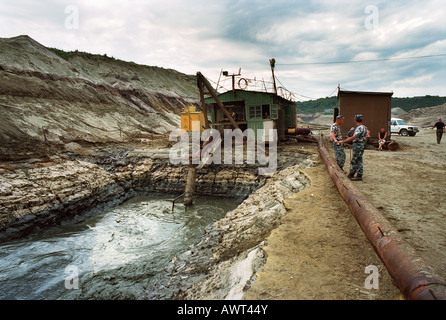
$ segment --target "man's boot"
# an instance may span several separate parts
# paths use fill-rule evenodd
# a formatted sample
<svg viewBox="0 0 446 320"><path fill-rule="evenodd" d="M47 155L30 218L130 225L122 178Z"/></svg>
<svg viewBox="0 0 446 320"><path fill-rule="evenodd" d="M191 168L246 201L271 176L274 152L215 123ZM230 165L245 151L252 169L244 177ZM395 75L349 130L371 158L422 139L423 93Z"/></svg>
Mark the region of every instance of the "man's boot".
<svg viewBox="0 0 446 320"><path fill-rule="evenodd" d="M362 175L360 175L358 173L358 175L350 180L354 181L363 181Z"/></svg>
<svg viewBox="0 0 446 320"><path fill-rule="evenodd" d="M351 180L354 178L354 173L349 173L347 177Z"/></svg>

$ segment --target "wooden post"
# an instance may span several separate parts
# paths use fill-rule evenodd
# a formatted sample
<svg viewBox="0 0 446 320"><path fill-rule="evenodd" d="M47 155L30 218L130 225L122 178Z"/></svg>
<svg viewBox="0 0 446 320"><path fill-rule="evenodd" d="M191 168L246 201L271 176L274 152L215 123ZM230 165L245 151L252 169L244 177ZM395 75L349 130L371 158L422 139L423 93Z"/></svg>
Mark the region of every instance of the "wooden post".
<svg viewBox="0 0 446 320"><path fill-rule="evenodd" d="M187 206L191 206L193 203L194 192L195 188L196 176L196 166L191 164L190 163L188 170L188 172L186 182L183 204L187 207Z"/></svg>
<svg viewBox="0 0 446 320"><path fill-rule="evenodd" d="M207 111L207 108L205 102L203 86L202 82L199 79L198 81L198 85L200 96L201 105L203 110L205 124L205 128L206 130L210 128Z"/></svg>

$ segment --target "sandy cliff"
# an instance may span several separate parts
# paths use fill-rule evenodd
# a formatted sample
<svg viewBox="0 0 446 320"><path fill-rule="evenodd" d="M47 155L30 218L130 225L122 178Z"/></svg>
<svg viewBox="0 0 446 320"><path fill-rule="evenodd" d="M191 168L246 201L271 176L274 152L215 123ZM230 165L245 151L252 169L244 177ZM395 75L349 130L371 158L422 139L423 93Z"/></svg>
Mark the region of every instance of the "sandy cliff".
<svg viewBox="0 0 446 320"><path fill-rule="evenodd" d="M44 151L48 153L48 145L62 147L70 142L85 143L101 143L130 141L149 137L153 134L165 134L178 127L180 110L186 105L197 103L198 95L195 77L183 74L174 70L139 65L103 56L76 52L68 53L65 60L49 49L27 36L20 36L14 38L0 39L0 108L2 116L0 120L0 148L1 160L14 160L42 155Z"/></svg>

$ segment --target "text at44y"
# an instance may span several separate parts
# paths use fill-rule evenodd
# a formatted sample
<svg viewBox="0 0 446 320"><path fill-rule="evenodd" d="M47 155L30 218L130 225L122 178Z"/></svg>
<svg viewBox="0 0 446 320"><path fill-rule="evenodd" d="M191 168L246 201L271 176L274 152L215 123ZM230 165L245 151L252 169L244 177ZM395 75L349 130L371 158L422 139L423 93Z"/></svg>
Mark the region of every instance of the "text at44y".
<svg viewBox="0 0 446 320"><path fill-rule="evenodd" d="M178 307L177 314L180 315L200 315L206 318L213 314L226 315L265 315L267 310L268 305L249 305L225 304L222 306L217 308L215 307L205 307L189 306L186 305Z"/></svg>

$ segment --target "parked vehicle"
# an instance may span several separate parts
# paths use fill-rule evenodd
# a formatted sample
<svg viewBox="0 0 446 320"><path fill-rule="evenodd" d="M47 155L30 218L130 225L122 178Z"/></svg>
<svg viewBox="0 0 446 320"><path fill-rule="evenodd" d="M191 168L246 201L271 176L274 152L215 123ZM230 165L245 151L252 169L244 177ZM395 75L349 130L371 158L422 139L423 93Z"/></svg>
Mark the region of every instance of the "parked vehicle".
<svg viewBox="0 0 446 320"><path fill-rule="evenodd" d="M391 133L394 133L399 134L402 136L414 136L419 132L419 128L417 126L409 125L402 119L396 118L392 118L391 121Z"/></svg>

